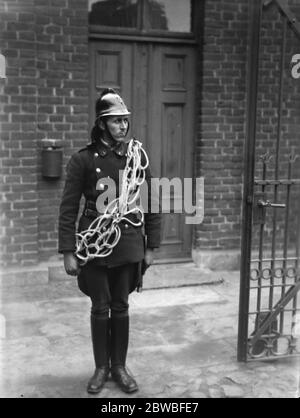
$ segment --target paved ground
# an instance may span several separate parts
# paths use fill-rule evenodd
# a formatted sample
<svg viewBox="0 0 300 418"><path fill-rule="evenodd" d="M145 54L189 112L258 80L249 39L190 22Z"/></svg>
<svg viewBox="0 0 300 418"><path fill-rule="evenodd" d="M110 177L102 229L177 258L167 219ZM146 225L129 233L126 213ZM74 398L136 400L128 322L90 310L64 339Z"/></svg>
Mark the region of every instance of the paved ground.
<svg viewBox="0 0 300 418"><path fill-rule="evenodd" d="M140 391L133 395L124 395L110 380L98 397L103 398L131 397L178 398L188 397L193 398L294 398L299 397L299 362L294 359L277 360L272 362L238 363L236 359L239 276L237 272L216 273L202 272L190 265L154 266L145 281L145 290L140 294L131 294L131 334L128 358L128 367L139 383ZM1 378L0 397L51 398L75 398L96 397L86 393L86 383L93 371L93 363L89 325L89 299L80 294L75 281L55 280L48 283L2 288L2 301Z"/></svg>

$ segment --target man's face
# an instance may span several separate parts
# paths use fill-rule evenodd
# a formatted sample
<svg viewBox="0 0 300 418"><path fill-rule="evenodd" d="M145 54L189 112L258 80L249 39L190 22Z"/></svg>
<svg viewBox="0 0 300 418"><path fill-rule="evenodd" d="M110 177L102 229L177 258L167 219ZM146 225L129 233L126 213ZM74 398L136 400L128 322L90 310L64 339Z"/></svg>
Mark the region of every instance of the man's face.
<svg viewBox="0 0 300 418"><path fill-rule="evenodd" d="M129 121L127 116L111 116L113 117L108 117L106 121L107 128L109 131L114 140L118 142L122 142L125 138L127 134Z"/></svg>

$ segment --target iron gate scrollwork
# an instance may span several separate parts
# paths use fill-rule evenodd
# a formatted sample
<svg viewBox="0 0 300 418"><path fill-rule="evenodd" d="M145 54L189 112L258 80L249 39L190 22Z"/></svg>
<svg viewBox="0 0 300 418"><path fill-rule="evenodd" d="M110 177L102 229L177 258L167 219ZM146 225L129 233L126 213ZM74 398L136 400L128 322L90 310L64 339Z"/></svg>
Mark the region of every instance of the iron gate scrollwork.
<svg viewBox="0 0 300 418"><path fill-rule="evenodd" d="M291 59L294 53L300 53L300 24L296 17L300 17L300 3L293 0L254 0L249 2L251 16L249 62L247 137L245 152L245 166L242 243L238 353L238 361L263 360L300 355L300 310L298 293L300 289L300 80L293 79L291 71Z"/></svg>

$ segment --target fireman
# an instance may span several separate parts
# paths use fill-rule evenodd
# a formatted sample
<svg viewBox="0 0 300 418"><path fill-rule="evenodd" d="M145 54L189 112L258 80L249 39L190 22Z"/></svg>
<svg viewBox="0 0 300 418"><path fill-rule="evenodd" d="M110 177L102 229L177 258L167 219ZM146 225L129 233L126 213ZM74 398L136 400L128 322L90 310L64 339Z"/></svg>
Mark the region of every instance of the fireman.
<svg viewBox="0 0 300 418"><path fill-rule="evenodd" d="M60 207L59 222L59 251L64 257L64 266L68 275L77 276L79 289L91 299L91 315L90 319L92 343L95 365L95 371L88 383L87 392L94 394L100 392L110 373L112 378L125 393L132 393L138 390L138 385L126 367L126 361L129 337L129 295L132 291L141 287L141 280L146 268L153 263L154 251L160 244L161 214L146 210L142 221L135 213L130 213L118 224L120 235L118 241L108 254L97 257L99 255L91 243L91 248L83 262L82 253L78 249L78 237L82 231L89 231L89 227L95 224L95 219L99 219L103 216L96 204L99 196L102 192L101 181L108 178L113 180L119 191L120 171L125 169L128 158L128 150L129 112L122 98L112 89L105 89L96 102L96 121L91 133L91 143L74 154L68 162L65 185ZM86 202L77 227L76 221L78 216L82 195ZM149 184L151 180L149 165L145 170L145 181ZM143 149L142 160L145 167L146 154ZM150 194L152 187L148 187Z"/></svg>

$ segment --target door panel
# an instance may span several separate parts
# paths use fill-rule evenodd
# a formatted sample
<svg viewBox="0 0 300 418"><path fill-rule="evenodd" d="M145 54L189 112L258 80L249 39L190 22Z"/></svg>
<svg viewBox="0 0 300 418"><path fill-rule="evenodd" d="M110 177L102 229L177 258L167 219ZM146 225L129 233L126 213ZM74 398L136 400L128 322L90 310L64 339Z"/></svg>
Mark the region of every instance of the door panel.
<svg viewBox="0 0 300 418"><path fill-rule="evenodd" d="M91 127L94 122L94 115L93 111L97 94L106 87L112 87L121 93L132 112L130 134L143 142L151 161L151 170L154 177L164 177L168 179L189 177L193 176L192 167L194 108L194 52L192 47L163 46L159 44L126 42L103 42L95 41L90 44L91 68ZM185 214L174 213L165 213L163 217L163 236L162 245L157 257L163 260L170 259L191 259L191 252L192 230L190 225L185 225ZM171 212L173 207L183 206L182 195L179 190L171 190ZM167 200L167 195L162 197Z"/></svg>
<svg viewBox="0 0 300 418"><path fill-rule="evenodd" d="M153 67L151 82L151 88L152 94L150 106L150 119L153 123L153 128L149 133L149 152L152 164L154 176L172 179L176 177L181 179L193 177L193 166L192 161L194 126L194 95L195 85L194 62L194 51L192 47L165 46L155 45L151 49ZM191 248L192 230L191 226L185 224L185 214L170 213L163 216L163 242L160 256L169 258L176 257L183 258L190 257ZM175 192L172 196L172 206L183 205L182 197Z"/></svg>
<svg viewBox="0 0 300 418"><path fill-rule="evenodd" d="M90 66L91 70L90 79L90 127L94 125L95 115L94 109L95 107L95 102L102 90L108 87L112 87L120 93L129 107L131 107L132 95L132 79L130 75L132 74L132 48L131 44L110 42L90 42Z"/></svg>

